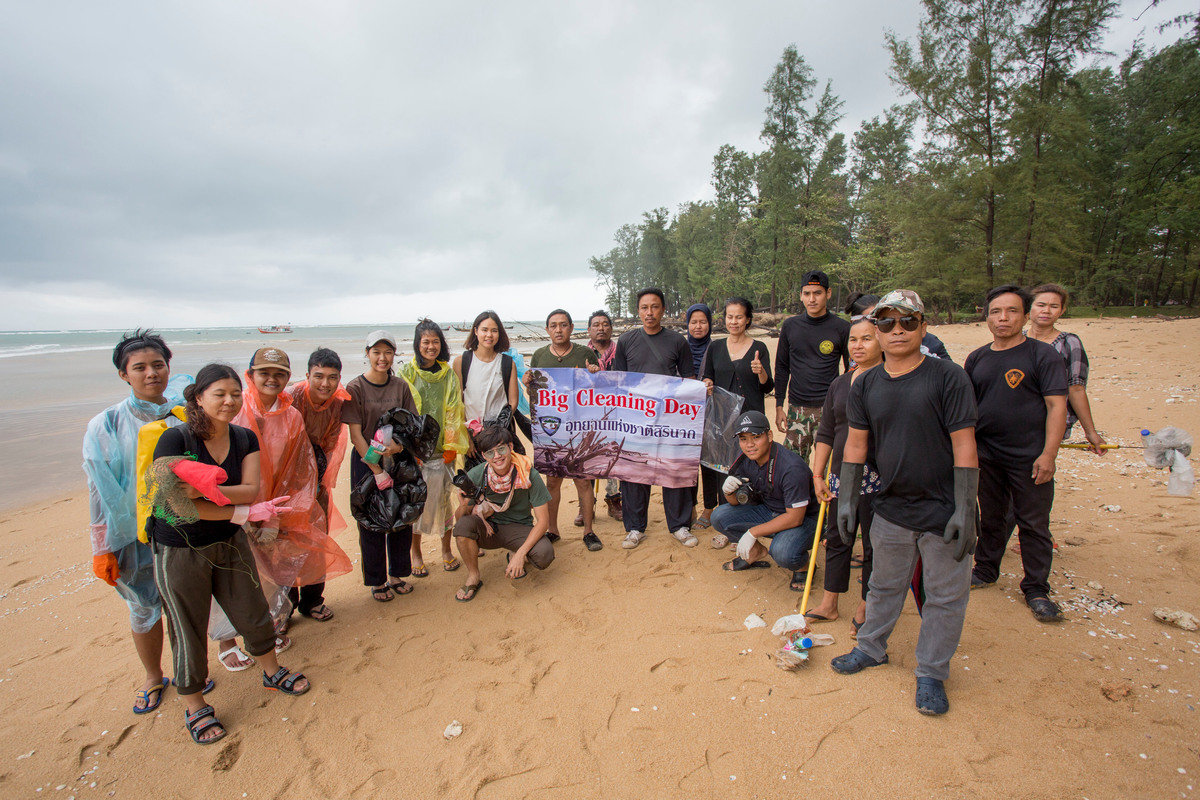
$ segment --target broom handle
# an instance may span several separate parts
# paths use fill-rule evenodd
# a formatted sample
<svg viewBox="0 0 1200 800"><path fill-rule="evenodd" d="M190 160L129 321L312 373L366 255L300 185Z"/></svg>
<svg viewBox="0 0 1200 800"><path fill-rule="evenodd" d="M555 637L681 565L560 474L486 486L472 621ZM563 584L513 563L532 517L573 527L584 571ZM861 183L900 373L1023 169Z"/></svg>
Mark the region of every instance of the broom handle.
<svg viewBox="0 0 1200 800"><path fill-rule="evenodd" d="M1144 448L1127 445L1124 446L1115 444L1103 444L1098 447L1102 450L1114 450L1123 448L1130 449L1144 449ZM1076 449L1090 449L1092 445L1085 443L1069 443L1067 444L1061 444L1059 448Z"/></svg>
<svg viewBox="0 0 1200 800"><path fill-rule="evenodd" d="M806 612L809 599L821 535L823 528L828 504L822 500L817 520L817 524L811 551L804 590L800 610L802 617ZM826 466L825 475L826 484L831 470L832 452Z"/></svg>

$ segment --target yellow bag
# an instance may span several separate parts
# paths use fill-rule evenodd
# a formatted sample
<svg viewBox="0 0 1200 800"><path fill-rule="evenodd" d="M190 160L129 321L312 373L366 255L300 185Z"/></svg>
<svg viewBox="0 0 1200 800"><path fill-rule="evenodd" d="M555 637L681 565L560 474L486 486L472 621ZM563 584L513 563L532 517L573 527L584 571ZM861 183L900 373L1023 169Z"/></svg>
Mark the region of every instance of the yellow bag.
<svg viewBox="0 0 1200 800"><path fill-rule="evenodd" d="M171 409L171 415L163 419L145 424L139 429L136 460L136 474L139 478L139 484L153 462L155 449L160 438L167 429L187 422L185 407L177 406ZM137 495L137 533L139 540L145 544L149 544L149 536L146 527L152 511L147 492L139 491Z"/></svg>

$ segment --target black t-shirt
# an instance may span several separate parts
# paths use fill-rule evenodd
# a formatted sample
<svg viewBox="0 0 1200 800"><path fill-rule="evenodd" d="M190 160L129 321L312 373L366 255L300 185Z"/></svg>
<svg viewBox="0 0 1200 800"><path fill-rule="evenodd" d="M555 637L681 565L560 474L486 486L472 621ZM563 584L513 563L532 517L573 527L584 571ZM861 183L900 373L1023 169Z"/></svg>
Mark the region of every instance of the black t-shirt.
<svg viewBox="0 0 1200 800"><path fill-rule="evenodd" d="M220 466L228 476L223 486L238 485L242 483L242 462L246 455L259 451L259 443L252 430L236 425L229 425L230 449L223 463L217 464L202 441L194 440L186 426L172 428L163 433L155 447L154 458L184 455L188 452L196 456L199 463ZM233 536L241 527L226 520L203 520L173 526L161 519L154 517L152 536L160 544L177 547L201 547L226 540Z"/></svg>
<svg viewBox="0 0 1200 800"><path fill-rule="evenodd" d="M785 397L792 406L821 407L830 385L839 372L839 360L847 370L850 362L848 347L850 323L829 312L816 320L806 313L786 319L781 327L775 369L776 397L781 401Z"/></svg>
<svg viewBox="0 0 1200 800"><path fill-rule="evenodd" d="M978 408L978 423L976 427L977 448L981 459L1031 464L1045 450L1046 396L1067 396L1067 380L1064 361L1051 345L1027 337L1020 345L999 352L986 345L972 352L965 361L964 367L973 385Z"/></svg>
<svg viewBox="0 0 1200 800"><path fill-rule="evenodd" d="M800 456L774 442L767 464L760 466L754 461L741 454L731 468L731 475L748 478L751 486L763 496L765 505L776 515L782 514L789 508L801 508L807 506L811 498L812 472Z"/></svg>
<svg viewBox="0 0 1200 800"><path fill-rule="evenodd" d="M831 475L838 475L843 461L843 452L849 429L847 417L847 402L855 370L839 376L830 386L823 408L820 422L814 439L831 447L830 470ZM874 439L868 434L868 446L867 465L875 465ZM857 380L863 379L861 374Z"/></svg>
<svg viewBox="0 0 1200 800"><path fill-rule="evenodd" d="M769 352L765 344L759 341L754 341L743 357L735 361L731 360L727 338L712 341L707 351L703 365L703 378L713 380L715 386L726 389L744 398L743 411L753 410L765 413L765 396L774 390L774 381L772 377ZM761 383L751 367L756 353L767 377L767 382Z"/></svg>
<svg viewBox="0 0 1200 800"><path fill-rule="evenodd" d="M695 377L691 353L686 340L681 334L664 328L654 335L649 335L642 328L621 334L617 341L617 349L610 370L691 378Z"/></svg>
<svg viewBox="0 0 1200 800"><path fill-rule="evenodd" d="M892 379L881 364L854 381L847 400L847 417L850 428L868 431L874 442L875 462L881 477L881 490L874 495L874 511L892 523L913 531L942 533L954 510L954 461L950 433L975 426L977 413L973 387L964 370L951 362L926 357L914 371Z"/></svg>

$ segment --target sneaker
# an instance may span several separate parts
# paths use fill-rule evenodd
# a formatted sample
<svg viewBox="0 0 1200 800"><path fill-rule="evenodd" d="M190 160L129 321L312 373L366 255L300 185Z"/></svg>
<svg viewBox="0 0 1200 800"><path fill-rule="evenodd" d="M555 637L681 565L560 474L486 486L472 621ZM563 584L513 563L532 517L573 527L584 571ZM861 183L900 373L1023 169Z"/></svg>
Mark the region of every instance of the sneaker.
<svg viewBox="0 0 1200 800"><path fill-rule="evenodd" d="M723 549L729 544L729 540L727 536L723 534L715 534L711 540L711 546L715 549Z"/></svg>
<svg viewBox="0 0 1200 800"><path fill-rule="evenodd" d="M640 531L630 531L622 542L622 547L625 549L634 549L646 538L646 534Z"/></svg>
<svg viewBox="0 0 1200 800"><path fill-rule="evenodd" d="M674 532L672 535L686 547L695 547L698 543L697 537L692 534L689 528L683 527Z"/></svg>
<svg viewBox="0 0 1200 800"><path fill-rule="evenodd" d="M594 532L588 531L583 537L583 542L588 550L594 552L602 549L603 545L598 536Z"/></svg>
<svg viewBox="0 0 1200 800"><path fill-rule="evenodd" d="M972 574L970 585L970 589L972 590L989 587L995 585L995 581L989 582L983 580Z"/></svg>
<svg viewBox="0 0 1200 800"><path fill-rule="evenodd" d="M944 689L943 681L927 677L918 677L917 682L915 704L918 711L923 714L933 716L946 714L949 709L948 699Z"/></svg>
<svg viewBox="0 0 1200 800"><path fill-rule="evenodd" d="M881 660L877 661L856 647L848 653L830 660L831 668L838 673L849 675L859 672L866 668L880 666L889 662L886 652Z"/></svg>
<svg viewBox="0 0 1200 800"><path fill-rule="evenodd" d="M584 527L584 521L582 511L580 511L575 518L573 523L575 527Z"/></svg>
<svg viewBox="0 0 1200 800"><path fill-rule="evenodd" d="M1027 604L1030 608L1036 619L1041 622L1054 622L1061 621L1063 618L1060 607L1046 596L1037 596L1035 597L1027 598Z"/></svg>
<svg viewBox="0 0 1200 800"><path fill-rule="evenodd" d="M607 507L607 512L610 517L618 522L623 521L622 501L621 496L619 494L606 497L605 500Z"/></svg>

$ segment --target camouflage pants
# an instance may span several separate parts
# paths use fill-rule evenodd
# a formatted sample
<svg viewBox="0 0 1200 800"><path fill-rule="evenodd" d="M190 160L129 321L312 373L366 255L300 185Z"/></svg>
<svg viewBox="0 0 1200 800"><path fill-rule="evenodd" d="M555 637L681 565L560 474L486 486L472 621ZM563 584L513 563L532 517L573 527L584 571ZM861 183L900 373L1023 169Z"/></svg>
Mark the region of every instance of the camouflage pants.
<svg viewBox="0 0 1200 800"><path fill-rule="evenodd" d="M821 419L822 407L789 406L786 415L786 425L785 444L787 448L799 454L807 464L815 442L815 435Z"/></svg>

